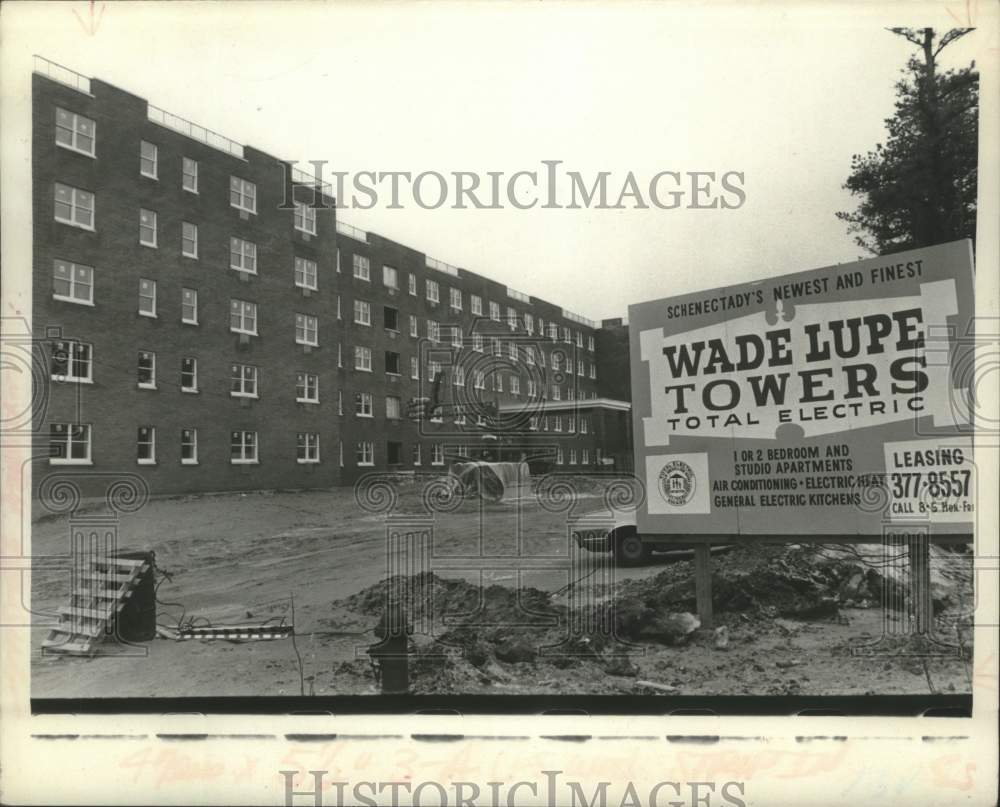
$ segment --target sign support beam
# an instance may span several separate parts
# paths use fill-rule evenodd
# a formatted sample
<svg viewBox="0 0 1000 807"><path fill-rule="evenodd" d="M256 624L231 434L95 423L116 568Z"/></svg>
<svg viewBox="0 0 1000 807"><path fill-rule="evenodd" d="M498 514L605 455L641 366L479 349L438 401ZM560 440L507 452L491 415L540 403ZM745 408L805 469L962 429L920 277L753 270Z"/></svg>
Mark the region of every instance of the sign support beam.
<svg viewBox="0 0 1000 807"><path fill-rule="evenodd" d="M709 544L703 543L696 546L694 550L695 556L695 587L697 614L702 628L710 629L714 628L714 622L712 604L711 556Z"/></svg>

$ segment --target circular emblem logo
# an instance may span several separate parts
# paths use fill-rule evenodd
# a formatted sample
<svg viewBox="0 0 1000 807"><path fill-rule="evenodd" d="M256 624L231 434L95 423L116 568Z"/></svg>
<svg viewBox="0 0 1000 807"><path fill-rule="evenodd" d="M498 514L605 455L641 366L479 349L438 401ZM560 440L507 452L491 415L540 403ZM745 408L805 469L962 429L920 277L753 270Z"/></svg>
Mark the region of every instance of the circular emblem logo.
<svg viewBox="0 0 1000 807"><path fill-rule="evenodd" d="M682 506L690 502L694 494L696 486L696 478L693 470L687 463L679 460L675 460L667 463L659 474L659 482L660 492L669 505Z"/></svg>

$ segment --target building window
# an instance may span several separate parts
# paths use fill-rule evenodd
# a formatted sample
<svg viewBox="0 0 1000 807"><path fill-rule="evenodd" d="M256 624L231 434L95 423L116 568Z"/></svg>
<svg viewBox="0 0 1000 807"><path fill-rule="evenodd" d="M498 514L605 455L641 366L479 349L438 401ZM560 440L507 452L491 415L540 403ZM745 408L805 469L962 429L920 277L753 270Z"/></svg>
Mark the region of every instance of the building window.
<svg viewBox="0 0 1000 807"><path fill-rule="evenodd" d="M198 226L189 222L182 222L182 256L198 259Z"/></svg>
<svg viewBox="0 0 1000 807"><path fill-rule="evenodd" d="M556 463L560 465L564 464L564 456L562 447L557 447Z"/></svg>
<svg viewBox="0 0 1000 807"><path fill-rule="evenodd" d="M566 363L566 370L567 374L572 375L574 371L573 361L571 358L567 358Z"/></svg>
<svg viewBox="0 0 1000 807"><path fill-rule="evenodd" d="M295 316L295 340L296 344L311 346L318 346L318 317L297 313Z"/></svg>
<svg viewBox="0 0 1000 807"><path fill-rule="evenodd" d="M372 441L357 441L355 450L356 456L356 464L359 466L370 466L374 465L374 450Z"/></svg>
<svg viewBox="0 0 1000 807"><path fill-rule="evenodd" d="M144 209L140 209L139 214L139 243L145 246L153 247L157 247L157 212Z"/></svg>
<svg viewBox="0 0 1000 807"><path fill-rule="evenodd" d="M252 214L256 213L256 184L231 174L230 182L230 202L232 207Z"/></svg>
<svg viewBox="0 0 1000 807"><path fill-rule="evenodd" d="M181 464L186 465L194 465L198 464L198 452L197 429L188 428L181 430Z"/></svg>
<svg viewBox="0 0 1000 807"><path fill-rule="evenodd" d="M596 366L592 363L589 368L589 378L596 381Z"/></svg>
<svg viewBox="0 0 1000 807"><path fill-rule="evenodd" d="M138 464L142 464L151 465L156 463L155 448L155 428L151 426L139 426L137 430L137 460Z"/></svg>
<svg viewBox="0 0 1000 807"><path fill-rule="evenodd" d="M491 351L493 355L498 357L502 357L503 353L502 348L502 343L499 337L491 337Z"/></svg>
<svg viewBox="0 0 1000 807"><path fill-rule="evenodd" d="M301 202L295 202L295 207L293 217L294 228L309 235L317 235L317 216L315 208Z"/></svg>
<svg viewBox="0 0 1000 807"><path fill-rule="evenodd" d="M231 367L231 391L230 393L232 397L239 397L258 398L258 369L256 366L240 364L233 364Z"/></svg>
<svg viewBox="0 0 1000 807"><path fill-rule="evenodd" d="M533 431L537 431L539 427L539 416L531 416L529 422L529 430Z"/></svg>
<svg viewBox="0 0 1000 807"><path fill-rule="evenodd" d="M526 332L530 335L533 331L534 325L533 320L533 316L529 313L526 312L524 315L524 325Z"/></svg>
<svg viewBox="0 0 1000 807"><path fill-rule="evenodd" d="M575 343L578 348L583 348L583 334L580 332L575 332Z"/></svg>
<svg viewBox="0 0 1000 807"><path fill-rule="evenodd" d="M569 465L577 465L577 453L576 449L570 449L569 454Z"/></svg>
<svg viewBox="0 0 1000 807"><path fill-rule="evenodd" d="M473 350L479 352L483 352L483 338L482 334L478 333L473 333Z"/></svg>
<svg viewBox="0 0 1000 807"><path fill-rule="evenodd" d="M582 378L585 374L585 366L584 368L585 363L581 358L577 362L577 375Z"/></svg>
<svg viewBox="0 0 1000 807"><path fill-rule="evenodd" d="M558 385L552 385L552 400L557 401L561 401L561 387Z"/></svg>
<svg viewBox="0 0 1000 807"><path fill-rule="evenodd" d="M439 341L440 331L439 325L436 321L428 319L427 322L427 338L436 343Z"/></svg>
<svg viewBox="0 0 1000 807"><path fill-rule="evenodd" d="M398 465L402 464L402 445L400 442L392 441L387 441L386 447L387 449L387 465Z"/></svg>
<svg viewBox="0 0 1000 807"><path fill-rule="evenodd" d="M518 359L518 348L515 342L511 341L512 342L508 342L508 357L512 362L516 362Z"/></svg>
<svg viewBox="0 0 1000 807"><path fill-rule="evenodd" d="M141 141L140 146L140 173L144 176L154 179L158 179L158 147L154 144L145 141Z"/></svg>
<svg viewBox="0 0 1000 807"><path fill-rule="evenodd" d="M89 230L94 230L95 198L93 193L55 182L55 206L54 215L56 221Z"/></svg>
<svg viewBox="0 0 1000 807"><path fill-rule="evenodd" d="M563 326L563 341L567 343L572 343L572 337L570 328Z"/></svg>
<svg viewBox="0 0 1000 807"><path fill-rule="evenodd" d="M520 319L519 315L514 307L507 307L507 313L508 325L509 329L513 331L517 329Z"/></svg>
<svg viewBox="0 0 1000 807"><path fill-rule="evenodd" d="M155 353L148 351L139 351L137 365L137 383L140 388L156 389L156 360Z"/></svg>
<svg viewBox="0 0 1000 807"><path fill-rule="evenodd" d="M461 326L451 326L451 343L453 347L461 349L463 345L463 336Z"/></svg>
<svg viewBox="0 0 1000 807"><path fill-rule="evenodd" d="M392 289L398 290L398 272L393 266L383 265L383 285Z"/></svg>
<svg viewBox="0 0 1000 807"><path fill-rule="evenodd" d="M529 365L535 365L534 354L534 345L528 345L524 347L524 356L525 362Z"/></svg>
<svg viewBox="0 0 1000 807"><path fill-rule="evenodd" d="M559 371L562 361L562 354L557 352L552 352L550 359L551 363L551 367L553 371Z"/></svg>
<svg viewBox="0 0 1000 807"><path fill-rule="evenodd" d="M91 464L91 426L86 424L52 423L50 427L49 460L50 464Z"/></svg>
<svg viewBox="0 0 1000 807"><path fill-rule="evenodd" d="M458 365L453 368L453 386L462 387L466 384L466 372L465 367Z"/></svg>
<svg viewBox="0 0 1000 807"><path fill-rule="evenodd" d="M474 388L477 390L485 390L485 375L483 371L476 371L475 375Z"/></svg>
<svg viewBox="0 0 1000 807"><path fill-rule="evenodd" d="M418 318L410 314L409 319L409 332L410 336L415 338L418 337Z"/></svg>
<svg viewBox="0 0 1000 807"><path fill-rule="evenodd" d="M440 362L434 361L428 361L428 379L432 381L436 381L438 374L441 373L441 366Z"/></svg>
<svg viewBox="0 0 1000 807"><path fill-rule="evenodd" d="M231 449L230 460L231 464L254 464L258 462L258 443L256 431L240 431L231 431Z"/></svg>
<svg viewBox="0 0 1000 807"><path fill-rule="evenodd" d="M246 272L252 274L257 274L257 251L255 243L240 238L230 237L230 268L239 271Z"/></svg>
<svg viewBox="0 0 1000 807"><path fill-rule="evenodd" d="M93 357L92 345L74 340L56 341L52 346L51 353L51 380L82 383L92 383Z"/></svg>
<svg viewBox="0 0 1000 807"><path fill-rule="evenodd" d="M296 402L301 403L319 403L318 386L318 375L301 372L296 373Z"/></svg>
<svg viewBox="0 0 1000 807"><path fill-rule="evenodd" d="M230 316L230 332L252 335L257 335L257 305L251 302L235 299L231 299Z"/></svg>
<svg viewBox="0 0 1000 807"><path fill-rule="evenodd" d="M450 307L455 310L462 311L462 292L458 289L452 288L449 290L450 300Z"/></svg>
<svg viewBox="0 0 1000 807"><path fill-rule="evenodd" d="M392 420L398 420L401 415L401 399L397 396L386 396L386 418Z"/></svg>
<svg viewBox="0 0 1000 807"><path fill-rule="evenodd" d="M153 317L157 317L156 282L145 278L140 278L139 283L139 296L138 313L143 316Z"/></svg>
<svg viewBox="0 0 1000 807"><path fill-rule="evenodd" d="M490 319L497 322L501 321L500 305L496 302L489 302L490 315Z"/></svg>
<svg viewBox="0 0 1000 807"><path fill-rule="evenodd" d="M400 355L398 352L386 351L384 357L385 369L385 373L393 375L400 375Z"/></svg>
<svg viewBox="0 0 1000 807"><path fill-rule="evenodd" d="M411 379L415 380L419 380L420 376L419 371L419 361L417 357L410 357L410 364L411 372L410 370Z"/></svg>
<svg viewBox="0 0 1000 807"><path fill-rule="evenodd" d="M576 426L576 420L574 416L567 416L567 431L571 433L575 432Z"/></svg>
<svg viewBox="0 0 1000 807"><path fill-rule="evenodd" d="M428 278L425 282L426 299L433 303L439 303L439 287L437 282L429 279Z"/></svg>
<svg viewBox="0 0 1000 807"><path fill-rule="evenodd" d="M362 325L371 326L371 306L369 302L361 300L354 300L354 323Z"/></svg>
<svg viewBox="0 0 1000 807"><path fill-rule="evenodd" d="M389 306L383 306L383 324L385 329L391 331L398 332L398 320L399 318L397 309Z"/></svg>
<svg viewBox="0 0 1000 807"><path fill-rule="evenodd" d="M527 393L529 397L535 397L537 394L537 383L531 379L527 379Z"/></svg>
<svg viewBox="0 0 1000 807"><path fill-rule="evenodd" d="M558 325L554 323L550 323L548 327L548 332L549 338L553 341L557 340L558 336Z"/></svg>
<svg viewBox="0 0 1000 807"><path fill-rule="evenodd" d="M482 302L482 298L477 295L471 295L471 308L472 314L481 316L483 312Z"/></svg>
<svg viewBox="0 0 1000 807"><path fill-rule="evenodd" d="M297 458L298 463L302 464L319 463L319 433L299 432L296 436Z"/></svg>
<svg viewBox="0 0 1000 807"><path fill-rule="evenodd" d="M585 465L589 465L590 461L589 449L585 448L581 450L581 464Z"/></svg>
<svg viewBox="0 0 1000 807"><path fill-rule="evenodd" d="M197 359L193 357L183 357L181 360L181 392L198 393L197 372Z"/></svg>
<svg viewBox="0 0 1000 807"><path fill-rule="evenodd" d="M294 257L294 283L296 287L313 290L317 290L317 284L318 270L316 262L311 260L299 257Z"/></svg>
<svg viewBox="0 0 1000 807"><path fill-rule="evenodd" d="M93 304L93 268L57 259L53 263L53 298L65 301L84 304Z"/></svg>
<svg viewBox="0 0 1000 807"><path fill-rule="evenodd" d="M562 416L554 416L554 432L562 432Z"/></svg>
<svg viewBox="0 0 1000 807"><path fill-rule="evenodd" d="M595 341L593 336L588 336L587 341L587 347L588 351L593 352L595 348Z"/></svg>
<svg viewBox="0 0 1000 807"><path fill-rule="evenodd" d="M182 188L186 191L198 193L198 186L199 166L198 162L187 157L183 157L182 166Z"/></svg>
<svg viewBox="0 0 1000 807"><path fill-rule="evenodd" d="M580 420L580 428L581 434L587 434L589 431L589 418L581 417Z"/></svg>
<svg viewBox="0 0 1000 807"><path fill-rule="evenodd" d="M95 157L95 139L96 125L94 121L81 115L56 107L55 140L58 145L91 157Z"/></svg>
<svg viewBox="0 0 1000 807"><path fill-rule="evenodd" d="M409 294L413 296L417 296L417 279L415 275L411 273L408 278L408 288Z"/></svg>
<svg viewBox="0 0 1000 807"><path fill-rule="evenodd" d="M413 465L417 466L421 465L421 447L419 443L414 443L411 448L412 460Z"/></svg>
<svg viewBox="0 0 1000 807"><path fill-rule="evenodd" d="M520 393L520 377L516 375L512 375L510 381L510 390L512 394L519 395Z"/></svg>
<svg viewBox="0 0 1000 807"><path fill-rule="evenodd" d="M432 456L431 465L444 465L444 448L443 444L437 443L432 445Z"/></svg>
<svg viewBox="0 0 1000 807"><path fill-rule="evenodd" d="M182 288L182 323L198 325L198 293L195 289Z"/></svg>
<svg viewBox="0 0 1000 807"><path fill-rule="evenodd" d="M354 350L355 362L354 366L356 370L372 372L372 351L370 347L362 346L355 346Z"/></svg>
<svg viewBox="0 0 1000 807"><path fill-rule="evenodd" d="M357 254L353 254L353 277L367 281L370 281L370 261L368 257Z"/></svg>

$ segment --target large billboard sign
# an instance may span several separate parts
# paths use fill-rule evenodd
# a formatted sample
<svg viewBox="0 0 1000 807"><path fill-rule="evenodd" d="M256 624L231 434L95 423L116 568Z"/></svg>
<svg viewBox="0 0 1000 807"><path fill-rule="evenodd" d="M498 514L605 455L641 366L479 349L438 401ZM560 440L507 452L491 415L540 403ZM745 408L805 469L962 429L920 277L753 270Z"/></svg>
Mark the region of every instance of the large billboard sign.
<svg viewBox="0 0 1000 807"><path fill-rule="evenodd" d="M958 242L634 305L629 310L636 471L647 485L638 517L640 533L683 537L694 535L882 536L888 527L917 526L933 534L971 535L976 505L972 447L974 282L970 241Z"/></svg>

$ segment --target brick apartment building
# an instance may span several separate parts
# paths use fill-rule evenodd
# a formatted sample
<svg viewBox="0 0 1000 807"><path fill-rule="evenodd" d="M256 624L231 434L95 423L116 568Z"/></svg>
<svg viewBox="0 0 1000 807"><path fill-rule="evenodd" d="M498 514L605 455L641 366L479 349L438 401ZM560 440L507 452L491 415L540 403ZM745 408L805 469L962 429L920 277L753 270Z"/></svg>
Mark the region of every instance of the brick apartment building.
<svg viewBox="0 0 1000 807"><path fill-rule="evenodd" d="M462 457L526 458L538 467L588 470L630 460L627 336L618 320L604 328L552 304L337 220L334 200L313 180L281 160L172 115L119 88L37 58L33 82L33 330L40 343L36 382L44 387L34 426L44 446L34 461L34 490L56 478L74 477L85 495L125 472L142 476L153 495L197 491L318 488L350 483L371 470L430 471ZM407 417L409 400L428 396L440 370L441 416L420 422Z"/></svg>

